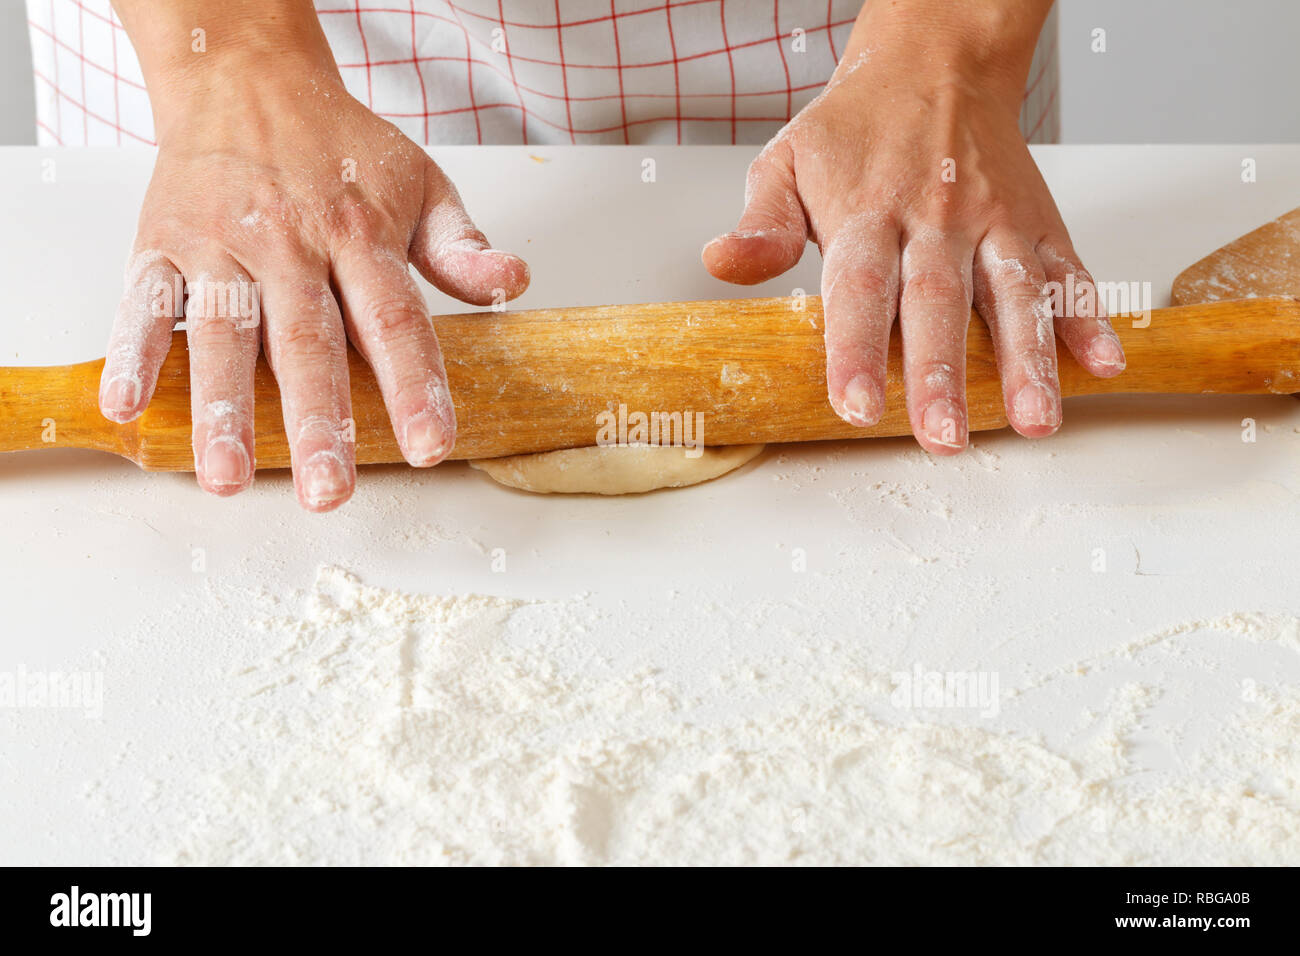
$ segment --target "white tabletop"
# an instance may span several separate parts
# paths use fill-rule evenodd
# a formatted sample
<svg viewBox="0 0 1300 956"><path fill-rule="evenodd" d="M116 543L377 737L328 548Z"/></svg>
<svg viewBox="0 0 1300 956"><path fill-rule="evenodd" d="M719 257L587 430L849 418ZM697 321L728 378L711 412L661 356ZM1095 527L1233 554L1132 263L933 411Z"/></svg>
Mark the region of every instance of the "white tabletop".
<svg viewBox="0 0 1300 956"><path fill-rule="evenodd" d="M792 634L833 637L857 645L883 668L996 669L1007 687L1115 651L1123 658L1145 636L1242 611L1295 613L1300 510L1300 403L1288 397L1111 397L1069 401L1061 433L1033 444L1008 432L976 435L971 450L955 460L930 460L908 439L812 444L775 449L736 475L695 488L623 499L541 498L503 490L459 462L421 473L401 467L363 468L355 500L327 517L299 511L286 473L260 473L252 491L226 501L201 494L190 476L141 473L131 463L91 452L49 451L0 456L1 670L102 668L106 682L103 720L52 711L0 712L0 862L151 861L168 849L148 827L117 819L110 838L84 796L125 762L199 750L211 731L192 681L215 658L239 665L250 592L309 589L320 564L338 565L386 589L582 600L598 611L587 636L612 661L651 662L679 681L703 681L739 654L779 653ZM709 277L698 261L702 243L735 224L750 148L655 148L657 182L641 182L642 148L498 148L434 150L492 243L528 258L534 281L518 308L787 294L819 287L815 248L793 273L748 290ZM151 158L149 151L10 149L0 151L0 321L3 364L60 364L102 355ZM1161 305L1177 272L1218 246L1300 204L1300 146L1041 147L1034 150L1082 255L1100 281L1149 281ZM1154 768L1179 763L1166 732L1232 709L1242 680L1300 678L1296 648L1206 635L1183 688L1151 711L1131 745ZM1118 681L1170 666L1137 658L1121 676L1002 715L1006 730L1058 738L1075 723L1082 700L1102 700ZM433 311L460 311L456 303L425 287ZM1241 182L1242 158L1258 160L1258 182ZM1244 418L1258 421L1257 442L1242 442ZM492 572L493 549L505 549L508 572ZM807 553L807 572L791 572L794 548ZM186 688L182 707L166 688Z"/></svg>

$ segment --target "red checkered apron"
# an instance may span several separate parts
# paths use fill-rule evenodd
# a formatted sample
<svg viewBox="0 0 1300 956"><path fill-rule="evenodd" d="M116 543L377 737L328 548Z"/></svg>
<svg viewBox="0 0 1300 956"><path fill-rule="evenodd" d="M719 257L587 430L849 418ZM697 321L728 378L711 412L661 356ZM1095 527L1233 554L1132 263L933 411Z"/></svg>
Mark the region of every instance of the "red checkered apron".
<svg viewBox="0 0 1300 956"><path fill-rule="evenodd" d="M315 0L318 11L348 90L419 143L572 144L629 143L764 143L824 86L844 49L862 0L399 0ZM107 0L27 0L36 81L38 138L43 145L153 144L153 125L143 78L131 44ZM1021 116L1022 131L1031 142L1055 141L1060 133L1055 9L1036 50Z"/></svg>

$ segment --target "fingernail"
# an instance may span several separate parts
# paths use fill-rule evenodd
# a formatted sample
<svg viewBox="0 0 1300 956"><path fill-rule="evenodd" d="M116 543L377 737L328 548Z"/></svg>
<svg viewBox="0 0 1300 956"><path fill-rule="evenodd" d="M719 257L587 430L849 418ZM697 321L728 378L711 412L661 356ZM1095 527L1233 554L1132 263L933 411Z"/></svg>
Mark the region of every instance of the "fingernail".
<svg viewBox="0 0 1300 956"><path fill-rule="evenodd" d="M323 451L317 453L309 459L306 465L302 484L305 499L308 504L315 506L325 505L346 497L349 492L348 481L349 475L342 462L334 452Z"/></svg>
<svg viewBox="0 0 1300 956"><path fill-rule="evenodd" d="M446 426L433 411L424 411L412 417L406 424L404 435L405 452L408 462L416 466L426 466L435 464L443 458L450 449Z"/></svg>
<svg viewBox="0 0 1300 956"><path fill-rule="evenodd" d="M443 247L445 251L452 252L471 252L480 253L495 250L491 250L487 243L481 240L469 237L465 237L449 242Z"/></svg>
<svg viewBox="0 0 1300 956"><path fill-rule="evenodd" d="M1017 394L1014 401L1014 407L1017 418L1022 425L1038 427L1042 426L1055 427L1059 425L1059 413L1048 389L1040 384L1032 383L1023 387Z"/></svg>
<svg viewBox="0 0 1300 956"><path fill-rule="evenodd" d="M844 418L851 424L862 427L870 426L877 422L883 413L883 400L873 379L865 374L857 374L845 388L843 403Z"/></svg>
<svg viewBox="0 0 1300 956"><path fill-rule="evenodd" d="M740 240L742 241L766 235L766 231L762 230L738 231L739 230L725 233L717 236L707 242L704 249L720 244Z"/></svg>
<svg viewBox="0 0 1300 956"><path fill-rule="evenodd" d="M210 485L221 487L230 487L240 485L246 482L250 473L250 462L248 454L242 442L230 436L223 436L212 439L208 444L204 456L204 475Z"/></svg>
<svg viewBox="0 0 1300 956"><path fill-rule="evenodd" d="M105 387L101 401L101 407L108 412L114 412L124 415L134 410L140 398L140 384L135 376L125 374L116 376L109 381Z"/></svg>
<svg viewBox="0 0 1300 956"><path fill-rule="evenodd" d="M486 248L479 251L479 255L494 258L508 265L515 262L522 270L522 284L524 289L531 280L531 273L528 264L519 256L513 253L493 248Z"/></svg>
<svg viewBox="0 0 1300 956"><path fill-rule="evenodd" d="M925 409L922 416L922 431L930 442L947 447L956 448L963 448L963 431L961 423L961 414L954 404L947 400L940 399L932 402Z"/></svg>
<svg viewBox="0 0 1300 956"><path fill-rule="evenodd" d="M1095 365L1109 369L1124 368L1126 363L1122 348L1116 339L1110 335L1103 334L1095 338L1089 349L1089 355L1091 362Z"/></svg>

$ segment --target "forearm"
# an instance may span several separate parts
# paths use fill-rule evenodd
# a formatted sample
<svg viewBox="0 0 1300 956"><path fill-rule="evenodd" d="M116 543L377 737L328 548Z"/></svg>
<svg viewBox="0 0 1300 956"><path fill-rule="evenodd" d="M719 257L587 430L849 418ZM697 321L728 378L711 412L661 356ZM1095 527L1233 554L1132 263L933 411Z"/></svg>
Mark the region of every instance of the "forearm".
<svg viewBox="0 0 1300 956"><path fill-rule="evenodd" d="M223 98L233 86L245 89L279 81L301 85L318 76L338 80L338 71L311 0L113 0L113 4L135 47L149 92L159 135L163 135L177 113Z"/></svg>
<svg viewBox="0 0 1300 956"><path fill-rule="evenodd" d="M939 82L976 77L991 90L1019 102L1041 30L1054 0L976 0L964 3L953 0L868 0L859 14L841 62L841 71L860 61L863 54L888 56L897 59L905 75L928 76Z"/></svg>

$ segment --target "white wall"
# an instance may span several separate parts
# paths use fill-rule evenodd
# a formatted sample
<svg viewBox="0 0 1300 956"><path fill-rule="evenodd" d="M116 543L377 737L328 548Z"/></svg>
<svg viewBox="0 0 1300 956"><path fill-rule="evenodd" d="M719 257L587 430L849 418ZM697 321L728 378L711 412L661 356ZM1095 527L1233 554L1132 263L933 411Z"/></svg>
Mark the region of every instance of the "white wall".
<svg viewBox="0 0 1300 956"><path fill-rule="evenodd" d="M24 0L0 0L0 145L35 144L34 121L35 112L33 80Z"/></svg>
<svg viewBox="0 0 1300 956"><path fill-rule="evenodd" d="M1066 142L1300 142L1300 0L1061 0L1063 137ZM0 0L0 144L34 143L32 81L24 0ZM1108 53L1090 53L1091 31L1098 26L1107 30Z"/></svg>
<svg viewBox="0 0 1300 956"><path fill-rule="evenodd" d="M1300 3L1295 0L1061 0L1063 142L1300 142ZM1106 29L1108 52L1094 55L1090 49L1092 29Z"/></svg>

